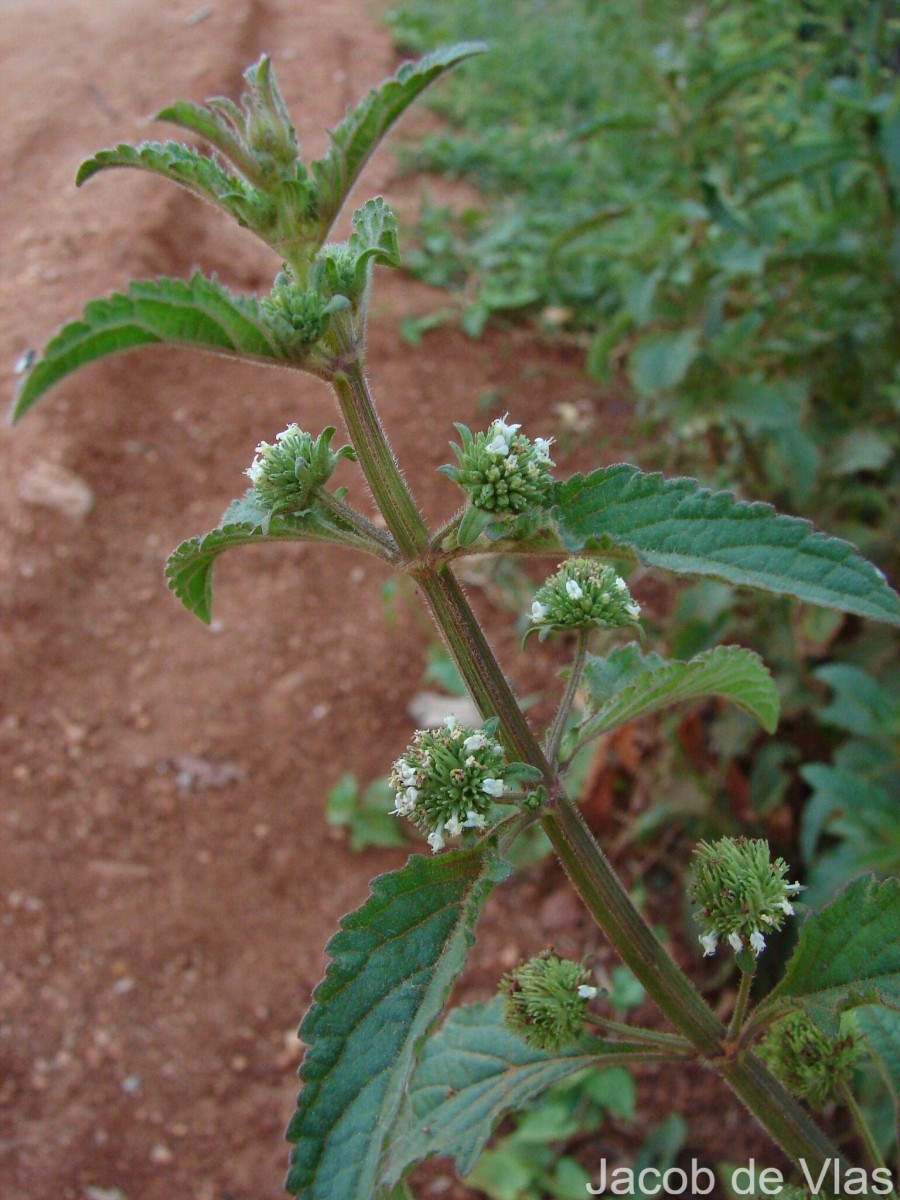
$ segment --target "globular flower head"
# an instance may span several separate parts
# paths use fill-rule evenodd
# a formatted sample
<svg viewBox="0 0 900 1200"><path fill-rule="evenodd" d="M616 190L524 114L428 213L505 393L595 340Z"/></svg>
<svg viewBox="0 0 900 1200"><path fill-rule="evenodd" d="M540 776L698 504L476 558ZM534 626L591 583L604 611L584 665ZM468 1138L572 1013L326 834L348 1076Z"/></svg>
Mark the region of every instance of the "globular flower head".
<svg viewBox="0 0 900 1200"><path fill-rule="evenodd" d="M550 468L554 465L548 453L552 439L537 438L534 442L519 432L520 424L508 424L505 417L493 421L487 430L472 434L466 426L457 423L462 445L451 444L458 459L458 466L445 466L440 469L467 492L472 506L481 511L499 516L517 515L548 503L552 483Z"/></svg>
<svg viewBox="0 0 900 1200"><path fill-rule="evenodd" d="M310 508L314 489L328 481L341 457L356 459L351 446L345 446L336 451L331 451L330 444L335 432L334 426L327 428L315 439L293 423L277 435L274 445L262 442L257 446L255 458L246 473L252 482L255 495L260 505L274 515L280 513L297 514Z"/></svg>
<svg viewBox="0 0 900 1200"><path fill-rule="evenodd" d="M786 880L787 866L782 858L771 860L768 843L763 839L723 838L713 843L701 842L694 851L694 880L690 893L699 906L696 918L702 929L699 940L706 956L714 953L721 938L737 953L749 949L757 957L765 947L767 933L781 928L786 917L794 914L792 899L802 887Z"/></svg>
<svg viewBox="0 0 900 1200"><path fill-rule="evenodd" d="M597 988L590 984L590 974L583 964L556 956L552 951L546 950L505 975L501 982L501 992L504 997L505 1024L533 1048L554 1052L566 1049L579 1041L584 1032L583 1023L588 1004L597 994Z"/></svg>
<svg viewBox="0 0 900 1200"><path fill-rule="evenodd" d="M406 817L426 833L433 853L444 849L447 839L459 837L465 830L480 830L486 827L492 805L508 791L508 769L502 748L494 736L497 722L493 720L480 729L464 727L451 717L438 729L418 730L406 752L394 763L390 780L396 799L395 814Z"/></svg>
<svg viewBox="0 0 900 1200"><path fill-rule="evenodd" d="M797 1096L808 1101L814 1108L822 1109L831 1101L840 1099L844 1084L849 1082L860 1055L852 1014L846 1012L842 1018L840 1034L837 1038L828 1038L801 1010L790 1014L773 1026L761 1044L759 1052L777 1077Z"/></svg>
<svg viewBox="0 0 900 1200"><path fill-rule="evenodd" d="M542 640L552 631L582 629L594 626L614 628L635 624L640 614L640 607L632 598L626 583L611 566L592 559L573 558L566 561L555 574L548 579L535 595L531 610L532 630L538 629Z"/></svg>
<svg viewBox="0 0 900 1200"><path fill-rule="evenodd" d="M276 277L270 294L262 299L261 305L267 315L279 318L288 325L290 343L300 346L310 345L316 342L325 331L331 309L328 300L317 287L305 288L296 283L289 271L283 270Z"/></svg>

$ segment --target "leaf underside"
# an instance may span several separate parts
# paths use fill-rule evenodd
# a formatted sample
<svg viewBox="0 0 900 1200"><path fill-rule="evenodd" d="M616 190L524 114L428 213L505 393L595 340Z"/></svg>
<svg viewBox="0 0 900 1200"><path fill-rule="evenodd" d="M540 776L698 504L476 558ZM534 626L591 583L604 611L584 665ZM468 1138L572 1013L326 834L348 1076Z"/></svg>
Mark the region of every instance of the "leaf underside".
<svg viewBox="0 0 900 1200"><path fill-rule="evenodd" d="M769 996L760 1011L774 1006L799 1007L828 1035L838 1036L841 1013L848 1008L869 1004L877 1004L900 1011L900 880L891 878L878 885L870 875L856 880L828 906L808 919L801 928L797 946L782 980Z"/></svg>
<svg viewBox="0 0 900 1200"><path fill-rule="evenodd" d="M418 95L443 73L464 60L487 49L483 43L467 42L434 51L417 62L404 63L393 77L368 93L361 103L349 111L344 118L329 134L331 144L326 154L310 166L318 187L317 205L319 217L326 231L332 225L345 199L366 162L392 125Z"/></svg>
<svg viewBox="0 0 900 1200"><path fill-rule="evenodd" d="M371 897L362 908L343 919L341 931L329 943L330 966L314 997L314 1005L301 1025L300 1036L308 1046L300 1074L304 1086L286 1136L294 1144L286 1187L290 1193L309 1200L355 1200L376 1195L383 1186L384 1157L420 1043L440 1013L473 939L473 926L497 870L492 851L483 845L432 858L414 856L403 869L374 880Z"/></svg>
<svg viewBox="0 0 900 1200"><path fill-rule="evenodd" d="M705 489L694 480L645 473L630 465L622 464L600 469L587 476L577 475L556 487L553 516L565 549L572 553L598 553L610 557L633 557L648 565L690 575L710 576L731 584L751 587L891 623L900 625L900 597L889 587L880 571L861 557L851 544L818 532L804 519L777 514L767 503L738 501L732 494Z"/></svg>
<svg viewBox="0 0 900 1200"><path fill-rule="evenodd" d="M724 697L755 718L771 733L776 728L779 711L779 697L771 676L760 657L753 652L737 646L727 645L704 652L686 662L674 661L657 665L659 660L654 655L649 666L620 686L582 726L581 736L594 736L612 730L633 720L676 704L712 695Z"/></svg>
<svg viewBox="0 0 900 1200"><path fill-rule="evenodd" d="M127 294L117 294L88 303L82 320L66 324L47 345L43 353L20 384L10 415L13 421L19 418L51 387L76 370L100 358L139 347L167 343L271 363L283 362L288 356L268 325L255 297L237 297L215 279L196 274L188 281L160 277L152 281L131 282Z"/></svg>
<svg viewBox="0 0 900 1200"><path fill-rule="evenodd" d="M393 1184L406 1168L436 1154L453 1157L462 1176L471 1172L495 1125L509 1111L520 1110L554 1084L586 1067L626 1062L640 1047L593 1041L589 1049L584 1044L554 1055L533 1049L503 1025L503 1002L498 996L488 1005L463 1006L450 1013L440 1031L428 1041L411 1080L398 1123L398 1134L390 1149L386 1183Z"/></svg>

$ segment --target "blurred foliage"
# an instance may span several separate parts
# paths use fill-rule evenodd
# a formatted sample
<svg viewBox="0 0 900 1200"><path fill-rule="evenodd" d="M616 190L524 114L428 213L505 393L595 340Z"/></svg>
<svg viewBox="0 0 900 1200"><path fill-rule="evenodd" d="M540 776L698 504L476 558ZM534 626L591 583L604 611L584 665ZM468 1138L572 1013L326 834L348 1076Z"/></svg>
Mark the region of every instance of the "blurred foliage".
<svg viewBox="0 0 900 1200"><path fill-rule="evenodd" d="M587 368L597 381L625 383L633 397L645 464L684 471L805 515L846 535L894 575L900 506L900 219L900 5L874 0L713 0L703 5L632 5L620 0L405 0L388 14L398 45L416 52L464 35L490 41L491 53L466 65L435 102L447 126L405 153L410 167L467 179L483 191L487 204L461 212L425 204L417 248L405 261L426 280L459 294L463 328L476 336L493 314L532 316L554 331L567 327L585 346ZM763 741L742 714L721 711L704 724L711 756L690 755L671 717L655 765L665 798L632 819L626 840L659 837L674 819L694 837L762 828L807 867L810 903L818 906L860 872L896 873L898 826L890 801L900 768L896 716L870 724L847 717L850 696L897 694L897 642L834 614L756 597L751 607L729 586L704 581L679 593L665 626L672 655L685 659L723 640L754 645L777 674L784 716L776 740ZM427 334L428 317L409 333Z"/></svg>

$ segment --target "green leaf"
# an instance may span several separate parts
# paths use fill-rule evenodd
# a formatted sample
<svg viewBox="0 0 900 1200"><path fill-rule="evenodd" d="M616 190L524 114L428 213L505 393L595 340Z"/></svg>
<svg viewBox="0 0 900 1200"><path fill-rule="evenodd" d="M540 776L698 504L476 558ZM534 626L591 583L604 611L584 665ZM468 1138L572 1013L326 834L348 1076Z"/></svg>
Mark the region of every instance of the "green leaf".
<svg viewBox="0 0 900 1200"><path fill-rule="evenodd" d="M11 411L11 421L19 418L51 387L76 370L100 358L139 347L164 343L197 348L220 354L269 363L287 360L288 353L269 325L255 297L238 297L214 279L196 273L188 282L166 278L131 283L127 294L117 294L88 303L82 320L66 324L47 345L43 353L22 380Z"/></svg>
<svg viewBox="0 0 900 1200"><path fill-rule="evenodd" d="M684 378L697 355L699 346L699 333L690 329L675 333L652 334L640 339L629 357L628 373L632 383L638 393L647 397L676 387Z"/></svg>
<svg viewBox="0 0 900 1200"><path fill-rule="evenodd" d="M208 624L211 618L212 592L212 571L216 560L223 552L236 546L281 541L332 541L340 539L340 531L330 526L319 513L312 512L303 517L274 517L252 504L252 488L247 498L232 505L226 514L222 525L204 535L195 536L179 545L168 558L165 572L169 587L192 613Z"/></svg>
<svg viewBox="0 0 900 1200"><path fill-rule="evenodd" d="M358 106L350 110L338 126L330 132L331 145L325 156L311 165L318 185L318 211L326 229L330 227L368 158L396 120L422 91L448 69L487 48L484 44L468 42L437 50L418 61L404 63L393 77L368 93Z"/></svg>
<svg viewBox="0 0 900 1200"><path fill-rule="evenodd" d="M757 1012L767 1012L773 1007L800 1007L827 1035L838 1036L841 1012L860 1005L877 1004L900 1011L900 880L894 878L878 884L868 876L854 882L826 908L810 917L801 928L797 946L783 978Z"/></svg>
<svg viewBox="0 0 900 1200"><path fill-rule="evenodd" d="M342 921L342 929L329 943L330 966L299 1032L308 1047L300 1073L304 1085L286 1137L294 1144L286 1187L290 1193L308 1200L357 1200L377 1194L388 1181L383 1165L389 1138L415 1066L417 1048L441 1010L473 939L473 926L498 868L495 855L483 845L433 858L412 857L405 868L374 880L370 900Z"/></svg>
<svg viewBox="0 0 900 1200"><path fill-rule="evenodd" d="M81 164L76 175L76 186L80 186L88 179L102 170L117 168L134 168L164 177L244 223L254 196L253 190L241 180L225 171L212 159L179 143L168 141L164 143L150 141L134 146L124 143L113 148L101 150Z"/></svg>
<svg viewBox="0 0 900 1200"><path fill-rule="evenodd" d="M554 514L563 543L571 553L599 552L608 557L634 557L645 564L689 575L712 576L722 581L795 597L803 601L900 625L900 599L886 582L882 573L860 556L851 544L818 532L806 520L778 514L769 504L741 502L728 492L713 492L686 478L667 479L658 473L647 474L626 463L600 469L587 476L577 475L556 487Z"/></svg>
<svg viewBox="0 0 900 1200"><path fill-rule="evenodd" d="M429 1040L411 1081L398 1124L398 1132L389 1149L386 1181L396 1180L407 1167L435 1154L454 1157L461 1175L468 1175L501 1116L510 1111L521 1109L555 1083L588 1066L626 1061L641 1049L633 1045L604 1043L593 1040L554 1056L531 1048L504 1026L502 1000L496 997L490 1004L464 1006L451 1012L439 1033Z"/></svg>
<svg viewBox="0 0 900 1200"><path fill-rule="evenodd" d="M599 735L641 717L679 703L713 695L725 697L743 711L755 717L770 734L776 727L779 710L779 699L772 678L759 656L738 646L719 646L686 662L672 661L654 669L642 671L613 694L579 729L579 740Z"/></svg>

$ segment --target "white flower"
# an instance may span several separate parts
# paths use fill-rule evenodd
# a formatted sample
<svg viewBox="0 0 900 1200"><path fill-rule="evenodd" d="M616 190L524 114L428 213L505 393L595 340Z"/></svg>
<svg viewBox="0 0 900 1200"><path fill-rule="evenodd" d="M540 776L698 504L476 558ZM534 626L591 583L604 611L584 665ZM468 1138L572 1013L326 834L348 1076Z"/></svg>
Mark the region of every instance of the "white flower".
<svg viewBox="0 0 900 1200"><path fill-rule="evenodd" d="M503 436L498 434L491 441L486 447L486 452L493 457L506 457L509 451L509 447Z"/></svg>
<svg viewBox="0 0 900 1200"><path fill-rule="evenodd" d="M486 817L470 809L466 815L466 819L462 824L464 828L484 829L487 823Z"/></svg>
<svg viewBox="0 0 900 1200"><path fill-rule="evenodd" d="M736 932L732 932L727 939L729 944L735 953L740 953L743 949L743 943L741 937Z"/></svg>
<svg viewBox="0 0 900 1200"><path fill-rule="evenodd" d="M504 796L505 786L502 779L497 779L492 777L488 777L481 782L481 789L485 794L497 798Z"/></svg>
<svg viewBox="0 0 900 1200"><path fill-rule="evenodd" d="M252 463L245 473L250 479L252 484L255 486L263 474L263 463L258 453Z"/></svg>
<svg viewBox="0 0 900 1200"><path fill-rule="evenodd" d="M565 585L566 594L573 600L580 600L583 596L583 590L580 585L576 580L568 580Z"/></svg>
<svg viewBox="0 0 900 1200"><path fill-rule="evenodd" d="M448 836L453 837L458 837L462 831L463 826L458 817L454 814L445 822L445 830Z"/></svg>
<svg viewBox="0 0 900 1200"><path fill-rule="evenodd" d="M547 439L539 437L535 439L533 444L536 457L540 460L550 462L550 446L554 438Z"/></svg>
<svg viewBox="0 0 900 1200"><path fill-rule="evenodd" d="M715 932L699 936L699 940L704 950L704 958L715 954L717 946L718 938Z"/></svg>
<svg viewBox="0 0 900 1200"><path fill-rule="evenodd" d="M598 993L597 987L590 985L583 984L578 986L577 991L578 998L588 1001L595 999Z"/></svg>
<svg viewBox="0 0 900 1200"><path fill-rule="evenodd" d="M749 939L751 948L752 948L757 957L764 949L766 944L762 935L758 929L754 929Z"/></svg>
<svg viewBox="0 0 900 1200"><path fill-rule="evenodd" d="M636 602L633 601L625 606L625 612L634 619L636 619L640 616L641 608Z"/></svg>
<svg viewBox="0 0 900 1200"><path fill-rule="evenodd" d="M417 773L415 769L403 760L400 760L396 765L397 774L402 783L406 785L411 785L415 783L417 777Z"/></svg>
<svg viewBox="0 0 900 1200"><path fill-rule="evenodd" d="M786 883L784 886L784 890L789 893L795 894L803 890L803 885L796 883Z"/></svg>
<svg viewBox="0 0 900 1200"><path fill-rule="evenodd" d="M463 741L463 746L467 752L472 753L483 748L487 745L487 740L482 732L477 731Z"/></svg>
<svg viewBox="0 0 900 1200"><path fill-rule="evenodd" d="M616 590L621 593L627 591L627 585L624 579L620 576L616 576L614 583Z"/></svg>
<svg viewBox="0 0 900 1200"><path fill-rule="evenodd" d="M493 422L491 427L495 434L499 434L508 440L521 428L520 423L506 424L507 412L502 419L498 419Z"/></svg>
<svg viewBox="0 0 900 1200"><path fill-rule="evenodd" d="M780 906L785 914L789 916L794 914L795 911L793 905L786 899L782 901Z"/></svg>
<svg viewBox="0 0 900 1200"><path fill-rule="evenodd" d="M452 732L455 730L458 724L458 720L455 715L451 715L445 717L444 724L447 729Z"/></svg>
<svg viewBox="0 0 900 1200"><path fill-rule="evenodd" d="M545 618L547 614L547 607L535 599L532 604L531 616L533 623L541 623Z"/></svg>
<svg viewBox="0 0 900 1200"><path fill-rule="evenodd" d="M431 833L427 836L427 841L434 854L439 853L444 847L445 843L442 835L444 827L442 823Z"/></svg>

